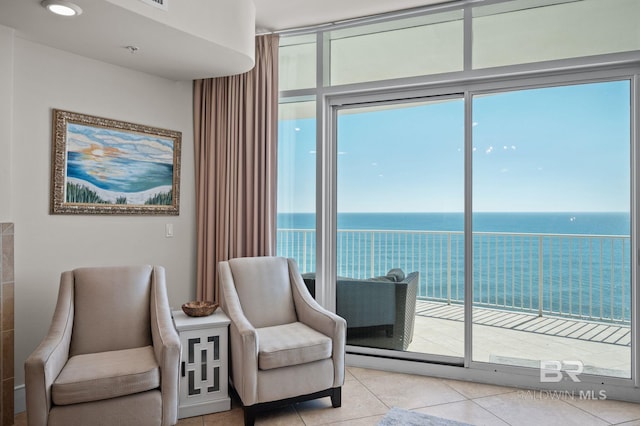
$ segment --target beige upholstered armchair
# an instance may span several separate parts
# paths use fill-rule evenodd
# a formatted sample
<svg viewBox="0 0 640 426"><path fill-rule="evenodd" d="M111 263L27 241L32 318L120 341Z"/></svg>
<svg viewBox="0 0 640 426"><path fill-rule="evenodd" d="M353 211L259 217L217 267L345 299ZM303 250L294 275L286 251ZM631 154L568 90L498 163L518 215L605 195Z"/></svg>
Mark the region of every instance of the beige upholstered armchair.
<svg viewBox="0 0 640 426"><path fill-rule="evenodd" d="M25 362L27 416L29 426L80 425L174 425L177 421L178 381L180 350L179 337L173 326L166 292L164 268L156 266L80 268L62 273L57 303L48 335Z"/></svg>
<svg viewBox="0 0 640 426"><path fill-rule="evenodd" d="M310 295L304 283L294 260L280 257L256 257L233 259L219 263L221 306L230 318L231 384L238 394L244 406L245 424L253 424L256 412L278 406L330 395L333 407L341 406L341 387L344 381L346 324L345 320L321 307Z"/></svg>

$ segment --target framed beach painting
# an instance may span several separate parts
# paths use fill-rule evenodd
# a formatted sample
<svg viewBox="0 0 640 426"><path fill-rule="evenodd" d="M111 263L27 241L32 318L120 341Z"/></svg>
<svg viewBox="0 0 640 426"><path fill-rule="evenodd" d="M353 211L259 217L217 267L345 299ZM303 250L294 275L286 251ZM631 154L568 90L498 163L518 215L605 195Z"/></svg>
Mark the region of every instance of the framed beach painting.
<svg viewBox="0 0 640 426"><path fill-rule="evenodd" d="M52 181L50 207L52 214L110 214L143 215L179 215L181 132L174 131L55 109L53 109L53 120Z"/></svg>

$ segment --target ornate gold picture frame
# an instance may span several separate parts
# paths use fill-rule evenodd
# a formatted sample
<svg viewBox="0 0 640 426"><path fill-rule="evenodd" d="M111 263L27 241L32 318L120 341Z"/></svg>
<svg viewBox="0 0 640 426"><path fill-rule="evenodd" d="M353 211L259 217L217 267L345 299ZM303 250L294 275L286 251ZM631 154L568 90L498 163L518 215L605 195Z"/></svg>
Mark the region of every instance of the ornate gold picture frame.
<svg viewBox="0 0 640 426"><path fill-rule="evenodd" d="M52 179L50 209L52 214L108 214L131 215L179 215L179 204L181 141L181 132L163 129L66 111L53 109L52 154Z"/></svg>

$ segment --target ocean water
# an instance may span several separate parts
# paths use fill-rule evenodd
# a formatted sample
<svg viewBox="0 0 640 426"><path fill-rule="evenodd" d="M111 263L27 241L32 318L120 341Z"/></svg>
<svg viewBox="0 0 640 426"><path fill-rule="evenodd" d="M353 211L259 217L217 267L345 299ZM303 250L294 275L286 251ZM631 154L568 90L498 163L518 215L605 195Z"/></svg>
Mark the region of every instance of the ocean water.
<svg viewBox="0 0 640 426"><path fill-rule="evenodd" d="M171 186L173 178L173 164L145 161L140 161L124 158L97 156L70 151L67 160L67 176L89 182L101 189L119 193L132 193L146 191L163 186Z"/></svg>
<svg viewBox="0 0 640 426"><path fill-rule="evenodd" d="M540 233L551 234L619 235L630 236L630 213L555 212L553 213L477 213L473 215L473 232ZM445 231L461 232L464 228L463 213L338 213L338 230L354 230L358 229L377 230ZM277 229L315 229L315 213L279 213L277 219Z"/></svg>
<svg viewBox="0 0 640 426"><path fill-rule="evenodd" d="M473 217L473 304L578 318L627 323L630 318L630 217L628 213L561 212L557 213L476 213ZM462 213L340 213L338 217L337 249L338 253L338 275L362 278L383 275L392 267L401 267L405 272L420 271L419 298L464 303L464 225ZM308 213L282 214L278 215L278 254L296 258L302 271L315 271L315 215Z"/></svg>

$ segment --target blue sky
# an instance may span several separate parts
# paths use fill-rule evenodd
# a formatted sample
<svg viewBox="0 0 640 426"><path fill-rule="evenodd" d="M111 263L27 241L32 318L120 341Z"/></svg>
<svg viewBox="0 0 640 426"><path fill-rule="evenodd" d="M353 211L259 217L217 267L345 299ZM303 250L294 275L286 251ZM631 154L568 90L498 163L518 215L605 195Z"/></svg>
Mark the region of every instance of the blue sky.
<svg viewBox="0 0 640 426"><path fill-rule="evenodd" d="M69 123L67 127L67 150L95 155L99 157L125 157L131 160L173 164L174 150L174 142L170 139L137 132L114 130L91 125L86 125L74 123Z"/></svg>
<svg viewBox="0 0 640 426"><path fill-rule="evenodd" d="M474 211L519 212L554 211L629 211L630 98L628 81L622 81L526 90L475 96L473 103L473 189ZM341 113L338 122L338 211L345 212L458 212L463 210L464 136L464 104L462 98L449 101L398 105L392 109L363 109ZM281 120L279 131L279 212L313 212L315 203L315 119Z"/></svg>

